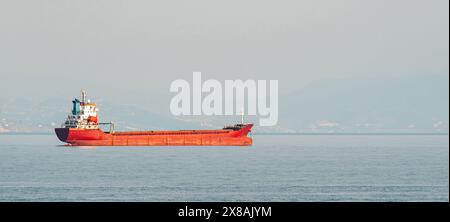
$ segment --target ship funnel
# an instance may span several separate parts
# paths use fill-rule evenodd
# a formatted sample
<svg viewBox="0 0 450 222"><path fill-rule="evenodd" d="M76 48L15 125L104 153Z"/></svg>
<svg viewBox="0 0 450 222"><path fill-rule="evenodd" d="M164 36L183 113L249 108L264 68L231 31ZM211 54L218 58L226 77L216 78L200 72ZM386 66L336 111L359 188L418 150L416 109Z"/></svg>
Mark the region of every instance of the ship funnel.
<svg viewBox="0 0 450 222"><path fill-rule="evenodd" d="M80 101L78 99L74 99L72 102L73 104L72 113L73 115L77 115L80 114Z"/></svg>

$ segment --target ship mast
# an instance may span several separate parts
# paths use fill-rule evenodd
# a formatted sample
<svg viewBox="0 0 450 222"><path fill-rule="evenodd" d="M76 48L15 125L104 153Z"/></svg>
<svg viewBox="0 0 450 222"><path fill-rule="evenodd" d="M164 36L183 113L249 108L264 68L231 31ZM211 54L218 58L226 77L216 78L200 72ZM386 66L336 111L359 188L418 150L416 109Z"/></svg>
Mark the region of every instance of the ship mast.
<svg viewBox="0 0 450 222"><path fill-rule="evenodd" d="M81 89L81 93L82 97L81 98L83 103L87 102L86 101L86 91L82 90Z"/></svg>

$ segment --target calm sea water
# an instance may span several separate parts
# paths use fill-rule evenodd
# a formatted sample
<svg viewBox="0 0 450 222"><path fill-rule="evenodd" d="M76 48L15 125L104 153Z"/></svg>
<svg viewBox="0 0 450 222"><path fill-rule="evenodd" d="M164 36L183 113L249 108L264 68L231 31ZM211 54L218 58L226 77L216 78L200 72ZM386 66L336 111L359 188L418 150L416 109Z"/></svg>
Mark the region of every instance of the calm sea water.
<svg viewBox="0 0 450 222"><path fill-rule="evenodd" d="M95 147L85 148L60 146L59 142L54 135L0 135L0 201L449 201L449 139L447 135L425 136L379 136L325 135L254 136L254 146L250 147Z"/></svg>

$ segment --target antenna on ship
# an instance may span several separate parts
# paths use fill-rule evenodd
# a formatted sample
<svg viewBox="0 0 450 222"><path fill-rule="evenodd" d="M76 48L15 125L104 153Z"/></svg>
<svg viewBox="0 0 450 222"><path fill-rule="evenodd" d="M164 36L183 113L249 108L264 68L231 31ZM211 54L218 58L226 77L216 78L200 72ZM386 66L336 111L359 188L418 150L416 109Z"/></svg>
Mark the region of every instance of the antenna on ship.
<svg viewBox="0 0 450 222"><path fill-rule="evenodd" d="M244 110L245 109L241 108L241 123L243 126L244 122Z"/></svg>

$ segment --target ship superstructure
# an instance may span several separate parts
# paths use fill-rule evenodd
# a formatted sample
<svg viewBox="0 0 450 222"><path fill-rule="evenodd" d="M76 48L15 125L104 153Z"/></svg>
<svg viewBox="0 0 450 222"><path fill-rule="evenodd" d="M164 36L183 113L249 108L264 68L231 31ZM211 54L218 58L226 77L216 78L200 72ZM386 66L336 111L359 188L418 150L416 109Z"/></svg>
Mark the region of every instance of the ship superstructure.
<svg viewBox="0 0 450 222"><path fill-rule="evenodd" d="M67 128L90 129L99 129L98 120L98 116L97 114L98 110L95 103L91 102L90 100L86 100L86 92L82 91L81 101L75 98L72 102L73 104L71 114L68 115L65 122L63 123L62 127Z"/></svg>

